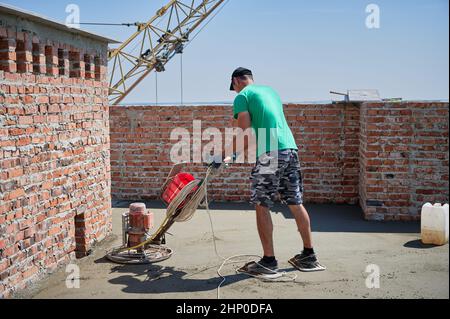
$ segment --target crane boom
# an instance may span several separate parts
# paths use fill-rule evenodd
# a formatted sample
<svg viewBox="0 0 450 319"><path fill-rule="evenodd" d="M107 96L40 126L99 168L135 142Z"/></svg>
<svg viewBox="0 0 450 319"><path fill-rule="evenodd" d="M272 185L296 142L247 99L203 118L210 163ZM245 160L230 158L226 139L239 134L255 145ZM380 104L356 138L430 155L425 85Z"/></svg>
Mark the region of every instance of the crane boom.
<svg viewBox="0 0 450 319"><path fill-rule="evenodd" d="M172 59L174 55L182 53L184 48L190 41L190 35L201 26L210 15L223 4L226 0L172 0L163 7L146 23L137 23L138 30L118 47L109 51L108 60L113 65L110 73L109 94L110 105L117 105L132 91L152 72L163 72L167 63Z"/></svg>

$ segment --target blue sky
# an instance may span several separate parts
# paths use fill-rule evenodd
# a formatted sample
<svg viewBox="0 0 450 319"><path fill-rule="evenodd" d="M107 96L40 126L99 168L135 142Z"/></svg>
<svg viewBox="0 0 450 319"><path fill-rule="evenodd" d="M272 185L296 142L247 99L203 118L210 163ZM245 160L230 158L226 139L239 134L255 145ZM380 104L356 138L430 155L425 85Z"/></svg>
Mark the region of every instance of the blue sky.
<svg viewBox="0 0 450 319"><path fill-rule="evenodd" d="M234 94L228 90L231 72L239 65L253 69L257 83L273 86L280 94L285 102L330 100L329 90L361 89L374 88L379 89L383 97L401 97L411 100L449 99L449 0L283 0L230 0L226 7L184 52L184 102L232 101ZM0 0L5 3L36 12L56 20L64 21L66 4L74 3L80 5L82 22L124 22L147 21L167 0L129 0L125 2L116 0L32 0ZM168 66L166 72L159 75L159 102L180 102L180 58L176 57ZM155 101L155 78L151 75L127 98L126 103L143 103ZM86 27L85 29L122 41L134 32L133 28L111 27ZM368 29L364 23L368 14L364 11L369 3L376 3L381 9L381 29Z"/></svg>

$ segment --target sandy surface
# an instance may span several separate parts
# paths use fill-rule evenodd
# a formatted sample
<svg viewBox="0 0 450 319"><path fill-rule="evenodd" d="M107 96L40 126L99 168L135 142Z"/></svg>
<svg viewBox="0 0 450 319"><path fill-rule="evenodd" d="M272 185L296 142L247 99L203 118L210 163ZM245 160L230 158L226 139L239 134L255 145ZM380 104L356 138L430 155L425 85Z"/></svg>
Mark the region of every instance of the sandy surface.
<svg viewBox="0 0 450 319"><path fill-rule="evenodd" d="M313 221L314 240L321 262L328 267L328 271L316 273L301 273L293 270L286 261L301 250L301 243L294 221L286 210L280 208L273 215L275 230L275 243L280 266L290 276L298 275L296 282L268 283L234 273L239 264L225 266L222 272L227 279L220 291L221 298L242 298L247 299L270 298L449 298L449 245L441 247L422 246L418 240L420 227L418 223L380 223L363 221L359 207L331 205L307 205ZM213 298L217 298L217 288L222 279L215 273L221 262L214 252L208 216L205 210L199 210L191 221L175 225L170 231L174 236L168 236L168 244L175 252L172 258L156 265L128 266L112 264L104 258L106 251L121 244L121 215L126 209L114 208L114 235L99 245L91 256L73 262L80 267L80 289L67 289L65 283L67 274L63 268L16 297L26 298ZM241 254L261 254L261 249L255 225L254 213L249 206L239 204L229 205L218 204L211 207L219 253L226 257ZM366 284L366 267L371 264L378 264L381 274L379 289L367 289ZM148 203L159 222L165 212L158 203ZM116 207L126 207L127 203L116 203Z"/></svg>

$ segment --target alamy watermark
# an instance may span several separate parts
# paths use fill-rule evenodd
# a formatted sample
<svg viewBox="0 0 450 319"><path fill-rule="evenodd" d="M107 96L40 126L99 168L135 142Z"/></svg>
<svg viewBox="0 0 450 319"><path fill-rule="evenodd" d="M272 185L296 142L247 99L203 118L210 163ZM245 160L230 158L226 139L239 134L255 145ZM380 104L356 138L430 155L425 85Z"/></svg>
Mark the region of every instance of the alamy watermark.
<svg viewBox="0 0 450 319"><path fill-rule="evenodd" d="M381 23L381 12L380 7L376 4L370 4L366 6L366 13L368 13L368 15L365 22L367 28L370 29L380 29Z"/></svg>
<svg viewBox="0 0 450 319"><path fill-rule="evenodd" d="M80 269L78 265L72 264L70 264L66 266L66 270L65 272L69 274L66 278L65 284L68 289L79 289L80 287Z"/></svg>
<svg viewBox="0 0 450 319"><path fill-rule="evenodd" d="M366 266L365 272L368 274L365 281L365 284L368 289L379 289L380 287L380 277L381 273L380 268L377 264L371 264Z"/></svg>
<svg viewBox="0 0 450 319"><path fill-rule="evenodd" d="M170 139L173 144L170 150L170 159L173 164L184 163L209 163L213 161L221 161L228 158L232 158L235 152L237 156L233 162L234 164L254 164L258 159L262 164L263 174L273 174L278 168L279 130L275 128L266 129L262 128L255 130L252 128L245 129L237 128L229 128L221 129L214 127L209 127L203 130L201 120L193 120L192 130L179 127L173 129L170 135Z"/></svg>
<svg viewBox="0 0 450 319"><path fill-rule="evenodd" d="M216 127L208 127L203 129L201 120L194 120L191 130L179 127L173 129L170 135L170 139L173 144L170 150L170 159L172 163L207 163L212 158L226 159L228 157L233 157L233 153L237 151L238 155L234 163L240 164L245 163L255 163L257 159L257 150L263 150L269 152L278 150L279 140L279 133L277 128L269 128L271 129L259 128L256 132L252 127L245 130L238 128L226 128L222 130ZM276 169L277 165L276 161L270 155L271 161L265 168L269 170ZM233 139L235 148L227 147L233 143ZM264 153L259 160L264 160Z"/></svg>
<svg viewBox="0 0 450 319"><path fill-rule="evenodd" d="M65 12L68 14L66 18L65 23L67 27L72 28L80 29L80 7L76 4L70 4L66 6Z"/></svg>

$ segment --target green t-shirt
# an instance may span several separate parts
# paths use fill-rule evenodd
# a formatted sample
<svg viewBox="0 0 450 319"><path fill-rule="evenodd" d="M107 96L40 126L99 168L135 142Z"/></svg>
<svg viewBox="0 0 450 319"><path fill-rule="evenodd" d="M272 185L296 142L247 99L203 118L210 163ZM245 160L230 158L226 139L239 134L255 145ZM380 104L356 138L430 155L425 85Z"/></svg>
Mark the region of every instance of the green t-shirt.
<svg viewBox="0 0 450 319"><path fill-rule="evenodd" d="M234 118L237 119L240 112L249 112L252 120L252 126L255 132L257 140L257 155L259 158L262 154L276 150L293 149L298 150L294 137L285 117L282 102L278 94L271 88L267 86L253 85L249 85L238 94L234 102Z"/></svg>

